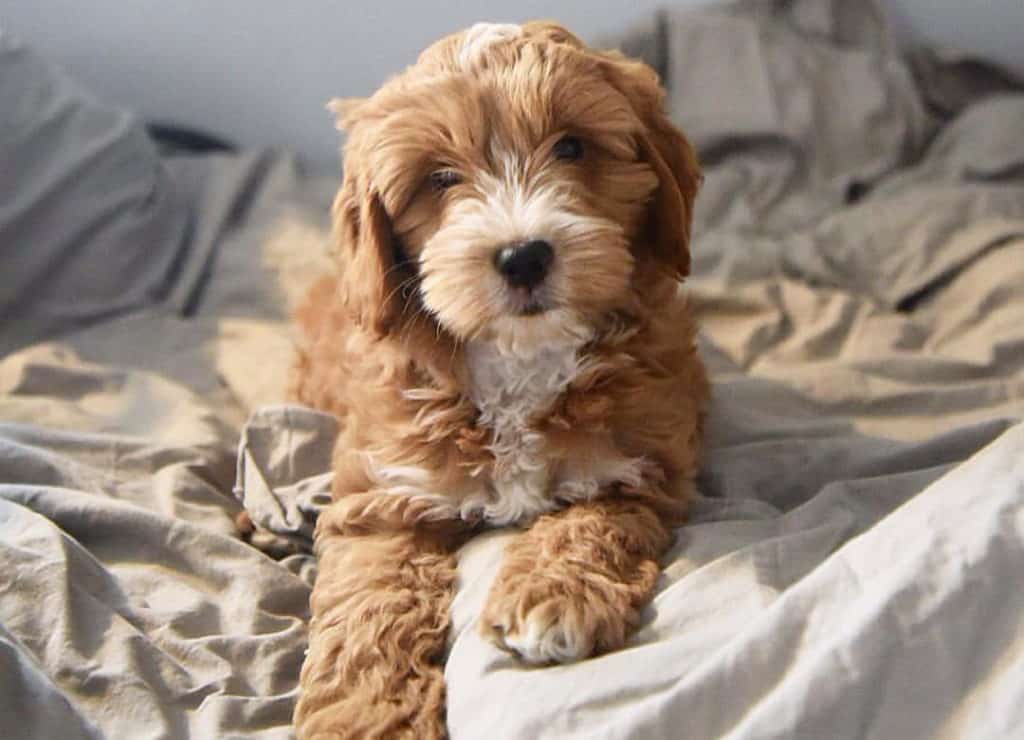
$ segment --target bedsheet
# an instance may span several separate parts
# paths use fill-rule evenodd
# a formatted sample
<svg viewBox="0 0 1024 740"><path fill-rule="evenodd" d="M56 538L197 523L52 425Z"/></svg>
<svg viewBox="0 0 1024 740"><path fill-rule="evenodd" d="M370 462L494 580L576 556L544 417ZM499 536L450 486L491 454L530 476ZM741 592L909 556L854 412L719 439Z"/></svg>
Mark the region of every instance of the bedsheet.
<svg viewBox="0 0 1024 740"><path fill-rule="evenodd" d="M1024 559L1024 194L1024 87L983 62L936 50L898 51L874 3L752 2L662 12L616 42L658 67L669 90L669 108L700 150L706 176L695 222L694 273L689 282L714 383L707 456L691 523L679 530L656 595L625 650L570 666L534 669L521 666L480 639L473 624L510 532L492 532L463 548L447 666L449 728L453 738L898 737L1012 737L1024 724L1024 592L1018 587ZM288 737L315 563L304 548L330 482L328 459L335 421L282 398L291 346L286 307L325 262L324 220L334 182L306 180L282 157L266 153L209 158L187 165L203 188L194 228L217 246L192 306L137 311L18 350L0 364L0 737ZM295 546L277 561L238 540L232 518L244 506L255 520Z"/></svg>

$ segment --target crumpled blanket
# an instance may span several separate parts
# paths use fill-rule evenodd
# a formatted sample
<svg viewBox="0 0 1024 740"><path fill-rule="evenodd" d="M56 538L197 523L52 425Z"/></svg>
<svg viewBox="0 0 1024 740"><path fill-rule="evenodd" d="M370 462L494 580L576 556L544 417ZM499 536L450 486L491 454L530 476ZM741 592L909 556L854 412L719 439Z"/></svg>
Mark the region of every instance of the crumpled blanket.
<svg viewBox="0 0 1024 740"><path fill-rule="evenodd" d="M481 535L462 549L447 667L449 728L453 738L615 737L1010 737L1024 719L1019 701L1024 679L1010 668L1024 644L1024 595L1012 586L1024 561L1024 424L995 421L968 426L916 443L860 435L849 423L826 418L777 385L739 372L710 349L718 384L710 431L712 448L689 524L678 531L653 601L625 650L576 664L539 669L527 667L480 638L475 625L511 531ZM239 494L259 525L290 538L304 537L329 494L330 476L324 474L336 428L332 418L301 407L279 406L260 409L247 424L239 459Z"/></svg>
<svg viewBox="0 0 1024 740"><path fill-rule="evenodd" d="M708 454L691 523L679 530L655 598L626 650L570 666L527 669L478 638L474 623L510 532L493 532L464 547L446 673L452 738L663 737L1011 737L1024 723L1022 568L1024 564L1024 237L1024 86L978 61L938 52L897 53L874 3L795 0L741 3L659 13L620 42L659 68L669 90L671 111L700 149L706 176L695 223L693 297L714 382ZM291 175L275 162L246 170L244 208L233 194L213 265L191 316L144 311L0 359L0 737L286 737L305 643L304 621L315 564L307 549L315 513L326 502L334 419L282 402L290 347L283 305L311 272L318 221L278 208ZM278 563L237 539L232 519L243 505L257 523L295 546ZM298 196L326 214L321 194ZM300 228L279 232L277 221L299 218Z"/></svg>

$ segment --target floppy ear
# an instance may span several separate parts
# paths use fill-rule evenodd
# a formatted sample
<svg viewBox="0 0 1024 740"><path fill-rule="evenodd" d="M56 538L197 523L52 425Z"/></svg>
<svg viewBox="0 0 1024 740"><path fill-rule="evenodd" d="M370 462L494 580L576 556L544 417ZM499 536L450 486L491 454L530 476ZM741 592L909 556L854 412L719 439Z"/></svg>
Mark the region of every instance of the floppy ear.
<svg viewBox="0 0 1024 740"><path fill-rule="evenodd" d="M351 140L346 148L344 180L333 207L335 237L341 277L342 298L361 325L376 334L383 335L395 329L402 312L402 301L399 287L403 277L396 265L397 246L389 217L380 198L363 168L357 142Z"/></svg>
<svg viewBox="0 0 1024 740"><path fill-rule="evenodd" d="M702 178L696 153L681 131L671 123L664 111L665 94L655 71L643 62L632 60L617 52L604 52L599 55L606 77L630 102L645 128L640 144L643 156L654 170L659 181L650 212L650 233L653 239L654 256L680 278L688 276L690 268L689 242L694 203Z"/></svg>

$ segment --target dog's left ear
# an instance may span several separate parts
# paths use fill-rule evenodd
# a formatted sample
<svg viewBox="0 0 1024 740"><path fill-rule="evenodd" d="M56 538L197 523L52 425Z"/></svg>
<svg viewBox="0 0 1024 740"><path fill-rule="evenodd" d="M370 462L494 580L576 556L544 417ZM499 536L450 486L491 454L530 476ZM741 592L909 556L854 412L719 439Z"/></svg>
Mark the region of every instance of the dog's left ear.
<svg viewBox="0 0 1024 740"><path fill-rule="evenodd" d="M646 129L640 141L642 154L654 170L659 181L651 211L651 233L653 237L654 256L680 278L686 277L690 270L689 245L694 203L702 178L696 153L681 131L671 123L664 111L665 93L655 71L645 63L630 59L618 52L599 53L600 62L608 81L628 99Z"/></svg>
<svg viewBox="0 0 1024 740"><path fill-rule="evenodd" d="M367 140L366 122L361 122L358 107L363 101L345 102L334 105L332 100L331 110L337 113L350 134L344 150L344 178L333 207L336 254L340 269L342 298L360 325L377 336L382 336L395 330L404 310L400 287L403 278L398 261L400 253L389 215L375 186L368 165L368 149L372 147L372 138Z"/></svg>
<svg viewBox="0 0 1024 740"><path fill-rule="evenodd" d="M337 249L336 257L340 262L343 300L353 312L356 319L364 328L379 336L385 335L395 329L401 310L398 299L399 278L395 269L395 245L389 218L379 197L366 182L366 178L349 156L343 184L335 200L334 209L334 226Z"/></svg>

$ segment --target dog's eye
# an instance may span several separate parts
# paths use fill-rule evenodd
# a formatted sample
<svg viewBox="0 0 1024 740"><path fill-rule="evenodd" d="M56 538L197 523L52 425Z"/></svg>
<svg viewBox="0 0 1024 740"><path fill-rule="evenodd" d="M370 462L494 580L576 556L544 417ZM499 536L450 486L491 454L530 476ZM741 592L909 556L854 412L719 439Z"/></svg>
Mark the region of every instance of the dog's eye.
<svg viewBox="0 0 1024 740"><path fill-rule="evenodd" d="M430 176L430 181L433 187L438 190L446 190L459 183L463 180L457 171L450 169L440 169L433 172Z"/></svg>
<svg viewBox="0 0 1024 740"><path fill-rule="evenodd" d="M573 136L565 136L556 142L553 148L553 153L557 159L570 161L579 159L583 156L584 150L582 141L578 138Z"/></svg>

